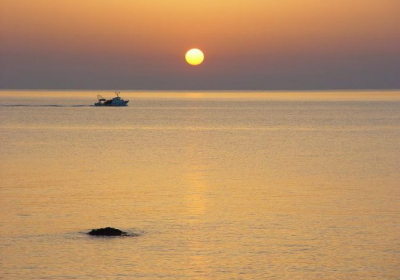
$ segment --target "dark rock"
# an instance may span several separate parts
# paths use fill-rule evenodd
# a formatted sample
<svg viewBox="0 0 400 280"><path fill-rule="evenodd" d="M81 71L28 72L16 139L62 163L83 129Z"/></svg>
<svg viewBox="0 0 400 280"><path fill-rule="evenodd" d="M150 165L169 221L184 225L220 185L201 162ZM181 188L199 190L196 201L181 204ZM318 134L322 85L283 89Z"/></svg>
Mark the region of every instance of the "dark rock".
<svg viewBox="0 0 400 280"><path fill-rule="evenodd" d="M89 232L88 233L89 235L100 236L127 236L127 233L122 231L121 230L109 227L105 227L107 228L93 229Z"/></svg>

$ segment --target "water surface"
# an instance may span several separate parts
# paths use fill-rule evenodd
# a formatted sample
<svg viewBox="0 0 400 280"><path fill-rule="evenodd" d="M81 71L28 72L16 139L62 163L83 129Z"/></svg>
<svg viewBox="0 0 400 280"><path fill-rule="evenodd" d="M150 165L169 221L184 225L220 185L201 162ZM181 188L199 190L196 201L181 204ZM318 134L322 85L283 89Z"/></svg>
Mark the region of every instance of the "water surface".
<svg viewBox="0 0 400 280"><path fill-rule="evenodd" d="M1 91L0 96L0 237L1 263L0 278L13 279L290 279L399 279L400 248L399 244L400 120L400 92L300 92L296 93L228 92L207 93L197 92L125 92L121 96L132 101L127 108L100 108L92 106L98 92ZM94 238L83 234L91 228L114 226L126 231L141 234L136 238ZM105 97L112 97L112 93L102 92Z"/></svg>

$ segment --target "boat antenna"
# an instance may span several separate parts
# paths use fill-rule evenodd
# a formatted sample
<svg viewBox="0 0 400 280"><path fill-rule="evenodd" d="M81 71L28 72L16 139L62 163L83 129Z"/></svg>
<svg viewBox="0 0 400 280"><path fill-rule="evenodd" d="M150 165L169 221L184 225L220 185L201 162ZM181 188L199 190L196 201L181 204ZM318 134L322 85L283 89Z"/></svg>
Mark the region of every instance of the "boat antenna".
<svg viewBox="0 0 400 280"><path fill-rule="evenodd" d="M119 93L121 93L116 91L115 94L116 92L117 97L119 97Z"/></svg>

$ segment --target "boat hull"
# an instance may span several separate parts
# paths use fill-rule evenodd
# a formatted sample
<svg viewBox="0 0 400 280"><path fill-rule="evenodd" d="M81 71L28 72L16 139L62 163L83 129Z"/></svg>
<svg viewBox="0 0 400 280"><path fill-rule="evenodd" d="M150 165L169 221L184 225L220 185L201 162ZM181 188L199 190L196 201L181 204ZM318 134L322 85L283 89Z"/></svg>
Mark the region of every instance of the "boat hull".
<svg viewBox="0 0 400 280"><path fill-rule="evenodd" d="M98 102L94 104L95 106L100 107L121 107L128 106L129 99L128 101L118 102L108 102L110 103L104 102Z"/></svg>

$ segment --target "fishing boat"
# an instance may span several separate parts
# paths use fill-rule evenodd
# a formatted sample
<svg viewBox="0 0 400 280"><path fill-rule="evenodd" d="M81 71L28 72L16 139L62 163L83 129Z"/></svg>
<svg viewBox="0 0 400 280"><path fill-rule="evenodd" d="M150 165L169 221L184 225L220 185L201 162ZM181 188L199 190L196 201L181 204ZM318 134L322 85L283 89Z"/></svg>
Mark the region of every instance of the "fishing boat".
<svg viewBox="0 0 400 280"><path fill-rule="evenodd" d="M96 106L128 106L128 104L129 100L125 100L123 99L119 96L120 92L115 92L116 95L117 96L111 99L106 99L100 95L97 95L98 100L99 101L94 104Z"/></svg>

